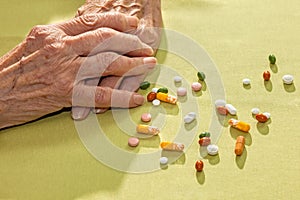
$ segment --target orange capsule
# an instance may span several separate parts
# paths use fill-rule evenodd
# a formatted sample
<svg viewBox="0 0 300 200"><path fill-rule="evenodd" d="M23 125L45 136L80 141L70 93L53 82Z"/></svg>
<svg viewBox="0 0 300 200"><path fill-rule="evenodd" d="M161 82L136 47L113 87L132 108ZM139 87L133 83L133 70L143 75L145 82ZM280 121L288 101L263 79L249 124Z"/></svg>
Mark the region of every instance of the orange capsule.
<svg viewBox="0 0 300 200"><path fill-rule="evenodd" d="M156 93L154 92L150 92L147 96L147 101L150 102L152 102L155 98L156 100Z"/></svg>
<svg viewBox="0 0 300 200"><path fill-rule="evenodd" d="M200 146L207 146L211 143L211 139L208 137L201 137L203 138L199 139L198 144L199 142Z"/></svg>
<svg viewBox="0 0 300 200"><path fill-rule="evenodd" d="M245 141L245 137L243 136L238 136L236 140L235 150L235 154L238 156L242 155L244 149Z"/></svg>
<svg viewBox="0 0 300 200"><path fill-rule="evenodd" d="M184 149L184 144L180 143L170 142L161 142L160 147L161 145L161 148L165 150L176 151L183 151Z"/></svg>
<svg viewBox="0 0 300 200"><path fill-rule="evenodd" d="M164 93L160 92L159 91L156 95L156 98L161 101L173 104L176 104L177 100L177 97Z"/></svg>
<svg viewBox="0 0 300 200"><path fill-rule="evenodd" d="M269 71L265 71L263 74L263 77L265 81L269 81L270 79L271 74L270 73Z"/></svg>
<svg viewBox="0 0 300 200"><path fill-rule="evenodd" d="M228 113L228 111L226 107L224 106L217 106L217 108L216 108L219 114L222 115L227 115Z"/></svg>
<svg viewBox="0 0 300 200"><path fill-rule="evenodd" d="M195 169L199 172L203 171L204 164L202 160L197 160L195 164Z"/></svg>
<svg viewBox="0 0 300 200"><path fill-rule="evenodd" d="M250 129L250 125L245 122L237 120L232 118L233 119L231 119L228 121L229 125L230 125L235 128L244 132L248 132Z"/></svg>
<svg viewBox="0 0 300 200"><path fill-rule="evenodd" d="M261 113L259 115L258 113L255 117L258 122L265 123L267 120L268 122L268 117L265 115Z"/></svg>

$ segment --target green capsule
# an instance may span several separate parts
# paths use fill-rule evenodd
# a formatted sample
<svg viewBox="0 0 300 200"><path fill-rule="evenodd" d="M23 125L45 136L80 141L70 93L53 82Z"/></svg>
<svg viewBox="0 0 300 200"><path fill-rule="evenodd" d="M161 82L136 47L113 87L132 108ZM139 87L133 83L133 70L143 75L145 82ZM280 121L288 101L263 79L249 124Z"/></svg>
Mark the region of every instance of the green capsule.
<svg viewBox="0 0 300 200"><path fill-rule="evenodd" d="M276 59L275 55L271 54L270 53L269 58L270 64L275 64L276 63Z"/></svg>
<svg viewBox="0 0 300 200"><path fill-rule="evenodd" d="M208 132L202 132L199 136L200 139L204 137L210 137L210 133Z"/></svg>
<svg viewBox="0 0 300 200"><path fill-rule="evenodd" d="M160 88L159 88L157 92L158 93L159 92L168 94L166 93L168 93L168 89L164 87Z"/></svg>
<svg viewBox="0 0 300 200"><path fill-rule="evenodd" d="M150 87L150 82L146 81L145 81L141 83L139 88L143 90L145 90Z"/></svg>
<svg viewBox="0 0 300 200"><path fill-rule="evenodd" d="M204 81L206 77L204 73L202 72L198 72L197 74L198 78L200 81Z"/></svg>

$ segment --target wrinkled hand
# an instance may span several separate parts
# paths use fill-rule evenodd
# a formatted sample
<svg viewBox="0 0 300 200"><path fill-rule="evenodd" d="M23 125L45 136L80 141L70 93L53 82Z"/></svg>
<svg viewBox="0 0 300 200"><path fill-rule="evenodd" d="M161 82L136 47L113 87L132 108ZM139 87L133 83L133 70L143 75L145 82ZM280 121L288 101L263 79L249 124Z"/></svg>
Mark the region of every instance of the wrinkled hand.
<svg viewBox="0 0 300 200"><path fill-rule="evenodd" d="M136 28L138 24L138 19L134 17L127 17L123 14L111 13L106 14L88 15L75 18L69 21L53 25L36 26L22 43L6 55L0 62L0 79L1 83L0 112L0 128L24 123L38 118L66 107L75 106L99 107L104 108L111 107L135 107L143 104L144 100L143 96L133 92L113 89L109 87L95 86L87 85L85 81L90 80L94 81L98 78L112 75L117 77L126 76L137 76L141 74L145 74L155 66L156 60L154 57L148 57L153 54L153 50L147 45L141 42L139 38L130 34L122 33Z"/></svg>

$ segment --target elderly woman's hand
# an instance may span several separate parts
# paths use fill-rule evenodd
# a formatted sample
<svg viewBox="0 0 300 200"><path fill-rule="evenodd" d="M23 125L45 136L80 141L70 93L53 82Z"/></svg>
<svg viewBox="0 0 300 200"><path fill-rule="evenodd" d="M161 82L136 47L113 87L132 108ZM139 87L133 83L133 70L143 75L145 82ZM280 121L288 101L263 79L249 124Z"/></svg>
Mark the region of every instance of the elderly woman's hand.
<svg viewBox="0 0 300 200"><path fill-rule="evenodd" d="M143 104L144 97L136 93L123 90L118 90L108 87L86 84L89 80L95 81L101 77L108 76L120 77L125 76L136 76L143 74L154 68L157 60L153 57L148 57L153 54L153 50L136 36L124 33L136 28L138 24L138 19L134 17L129 17L119 13L106 13L108 14L85 15L63 23L52 25L37 26L32 30L24 41L0 60L0 80L1 84L0 111L0 128L24 123L41 117L45 115L59 110L65 107L76 106L99 107L104 108L111 107L135 107Z"/></svg>

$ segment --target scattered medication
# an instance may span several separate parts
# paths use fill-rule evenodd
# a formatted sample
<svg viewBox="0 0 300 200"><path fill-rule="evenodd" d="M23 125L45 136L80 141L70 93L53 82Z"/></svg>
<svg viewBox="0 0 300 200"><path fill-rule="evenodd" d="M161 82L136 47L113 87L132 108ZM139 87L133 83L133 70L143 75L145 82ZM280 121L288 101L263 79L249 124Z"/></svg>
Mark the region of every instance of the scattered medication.
<svg viewBox="0 0 300 200"><path fill-rule="evenodd" d="M195 92L197 92L201 90L202 88L202 87L201 83L197 82L193 82L191 85L192 90Z"/></svg>
<svg viewBox="0 0 300 200"><path fill-rule="evenodd" d="M186 123L190 123L196 119L196 113L194 112L189 112L188 114L184 116L184 122Z"/></svg>
<svg viewBox="0 0 300 200"><path fill-rule="evenodd" d="M145 90L150 87L150 82L146 81L145 81L141 83L139 88L143 90Z"/></svg>
<svg viewBox="0 0 300 200"><path fill-rule="evenodd" d="M245 137L243 136L238 136L236 140L235 149L235 154L238 156L242 155L242 154L244 150L245 141Z"/></svg>
<svg viewBox="0 0 300 200"><path fill-rule="evenodd" d="M228 111L226 107L224 106L219 106L216 108L219 114L222 115L227 115L228 113Z"/></svg>
<svg viewBox="0 0 300 200"><path fill-rule="evenodd" d="M229 125L233 126L232 127L244 132L248 132L250 129L250 125L248 123L234 119L233 118L228 121Z"/></svg>
<svg viewBox="0 0 300 200"><path fill-rule="evenodd" d="M199 134L199 139L200 139L204 137L210 137L211 136L210 132L203 132Z"/></svg>
<svg viewBox="0 0 300 200"><path fill-rule="evenodd" d="M222 99L219 99L215 101L215 107L222 106L224 107L226 105L226 101Z"/></svg>
<svg viewBox="0 0 300 200"><path fill-rule="evenodd" d="M237 113L237 109L231 104L226 104L225 107L229 113L229 114L234 115L238 114Z"/></svg>
<svg viewBox="0 0 300 200"><path fill-rule="evenodd" d="M137 124L136 131L139 133L150 135L157 135L161 132L160 131L157 127L148 125L139 124L138 126Z"/></svg>
<svg viewBox="0 0 300 200"><path fill-rule="evenodd" d="M255 117L258 122L264 123L268 121L268 120L267 116L261 113L259 115L258 113Z"/></svg>
<svg viewBox="0 0 300 200"><path fill-rule="evenodd" d="M168 162L168 158L166 157L161 157L160 160L160 164L162 165L166 165Z"/></svg>
<svg viewBox="0 0 300 200"><path fill-rule="evenodd" d="M182 77L178 76L175 76L174 78L174 82L177 83L183 82L182 81Z"/></svg>
<svg viewBox="0 0 300 200"><path fill-rule="evenodd" d="M128 145L132 147L135 147L139 145L139 139L134 137L132 137L128 139Z"/></svg>
<svg viewBox="0 0 300 200"><path fill-rule="evenodd" d="M259 114L260 112L259 108L252 108L251 111L252 114L255 115Z"/></svg>
<svg viewBox="0 0 300 200"><path fill-rule="evenodd" d="M243 84L246 85L250 85L251 82L250 79L246 78L242 80Z"/></svg>
<svg viewBox="0 0 300 200"><path fill-rule="evenodd" d="M147 96L147 101L150 102L151 102L156 99L156 93L154 92L150 92Z"/></svg>
<svg viewBox="0 0 300 200"><path fill-rule="evenodd" d="M275 64L276 63L276 59L275 55L271 54L270 53L269 58L270 64Z"/></svg>
<svg viewBox="0 0 300 200"><path fill-rule="evenodd" d="M271 76L270 72L269 71L265 71L263 74L263 78L265 81L269 81Z"/></svg>
<svg viewBox="0 0 300 200"><path fill-rule="evenodd" d="M159 88L157 92L158 93L166 93L167 94L168 93L168 89L164 87L160 88Z"/></svg>
<svg viewBox="0 0 300 200"><path fill-rule="evenodd" d="M180 96L186 96L187 94L187 89L183 87L179 87L178 89L177 87L177 95Z"/></svg>
<svg viewBox="0 0 300 200"><path fill-rule="evenodd" d="M204 137L200 139L199 140L198 142L200 146L207 146L211 143L211 139L208 137Z"/></svg>
<svg viewBox="0 0 300 200"><path fill-rule="evenodd" d="M261 114L265 115L268 119L270 119L271 115L269 112L265 112Z"/></svg>
<svg viewBox="0 0 300 200"><path fill-rule="evenodd" d="M198 78L200 81L204 81L206 77L204 73L202 72L198 72L197 74Z"/></svg>
<svg viewBox="0 0 300 200"><path fill-rule="evenodd" d="M209 144L207 147L207 153L212 156L213 156L218 154L218 146L214 144Z"/></svg>
<svg viewBox="0 0 300 200"><path fill-rule="evenodd" d="M195 168L197 171L198 172L204 171L203 170L204 164L202 160L197 160L195 164Z"/></svg>
<svg viewBox="0 0 300 200"><path fill-rule="evenodd" d="M149 113L143 113L141 116L141 120L144 122L150 122L151 120L151 114Z"/></svg>
<svg viewBox="0 0 300 200"><path fill-rule="evenodd" d="M153 106L159 106L160 104L160 100L156 99L152 101Z"/></svg>
<svg viewBox="0 0 300 200"><path fill-rule="evenodd" d="M160 145L163 150L178 151L183 151L184 149L184 144L180 143L170 142L161 142L161 144Z"/></svg>
<svg viewBox="0 0 300 200"><path fill-rule="evenodd" d="M288 84L288 85L293 83L294 78L293 77L292 75L284 75L282 78L284 84Z"/></svg>
<svg viewBox="0 0 300 200"><path fill-rule="evenodd" d="M159 92L156 94L156 98L161 101L173 104L176 104L177 100L177 97L164 93Z"/></svg>
<svg viewBox="0 0 300 200"><path fill-rule="evenodd" d="M152 88L152 90L151 91L155 93L157 93L157 92L159 88Z"/></svg>

